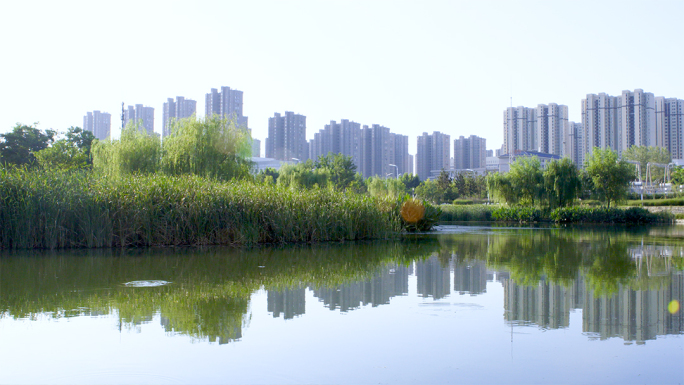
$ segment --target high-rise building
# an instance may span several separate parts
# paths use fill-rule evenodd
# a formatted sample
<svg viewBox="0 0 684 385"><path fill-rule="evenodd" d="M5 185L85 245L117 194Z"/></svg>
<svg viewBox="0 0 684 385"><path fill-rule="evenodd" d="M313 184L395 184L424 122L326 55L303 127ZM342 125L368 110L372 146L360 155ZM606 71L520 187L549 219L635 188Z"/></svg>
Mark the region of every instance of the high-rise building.
<svg viewBox="0 0 684 385"><path fill-rule="evenodd" d="M558 155L562 155L562 147L564 134L568 120L568 107L564 105L559 105L555 103L550 103L547 105L543 104L539 104L536 109L536 124L535 141L539 147L535 150L544 153Z"/></svg>
<svg viewBox="0 0 684 385"><path fill-rule="evenodd" d="M454 140L454 163L453 168L457 170L485 168L486 164L487 151L486 148L486 139L473 135L469 136L471 137L466 138L462 136Z"/></svg>
<svg viewBox="0 0 684 385"><path fill-rule="evenodd" d="M252 139L252 144L251 148L252 152L252 157L261 157L261 141L257 139L253 138Z"/></svg>
<svg viewBox="0 0 684 385"><path fill-rule="evenodd" d="M617 125L618 129L618 144L617 149L618 154L632 146L657 146L655 102L655 98L653 93L647 93L640 89L636 89L634 92L628 91L623 91L621 96L617 97L618 103Z"/></svg>
<svg viewBox="0 0 684 385"><path fill-rule="evenodd" d="M504 153L512 154L518 151L535 151L557 155L561 155L568 117L568 106L553 103L539 104L536 108L518 107L509 107L504 112Z"/></svg>
<svg viewBox="0 0 684 385"><path fill-rule="evenodd" d="M684 159L684 100L673 98L655 97L656 131L662 139L659 139L658 145L667 149L670 153L673 159Z"/></svg>
<svg viewBox="0 0 684 385"><path fill-rule="evenodd" d="M450 157L450 136L439 132L433 132L432 136L425 133L417 138L416 172L420 180L426 180L431 176L433 171L439 171L442 169L449 169Z"/></svg>
<svg viewBox="0 0 684 385"><path fill-rule="evenodd" d="M597 94L588 94L586 98L582 100L582 123L584 131L584 154L591 154L594 148L604 149L609 148L620 154L631 146L664 146L664 138L656 123L656 99L652 93L644 92L641 88L633 91L623 91L621 96L611 96L604 93Z"/></svg>
<svg viewBox="0 0 684 385"><path fill-rule="evenodd" d="M504 137L503 150L504 154L512 154L518 151L537 150L538 144L536 141L536 109L519 106L517 107L510 107L505 110L503 115Z"/></svg>
<svg viewBox="0 0 684 385"><path fill-rule="evenodd" d="M128 106L124 113L124 124L127 125L131 122L134 124L139 125L138 127L145 130L149 136L154 134L154 108L150 107L145 107L141 104L137 104L134 106Z"/></svg>
<svg viewBox="0 0 684 385"><path fill-rule="evenodd" d="M87 112L83 119L83 129L91 132L97 139L102 140L106 139L110 136L111 132L111 114L104 112L96 111L91 112Z"/></svg>
<svg viewBox="0 0 684 385"><path fill-rule="evenodd" d="M217 115L224 118L234 119L237 126L247 128L248 126L248 118L243 115L243 91L233 90L229 87L221 87L220 93L217 89L212 88L210 93L207 93L205 97L205 116L210 117L213 115Z"/></svg>
<svg viewBox="0 0 684 385"><path fill-rule="evenodd" d="M180 119L189 117L196 113L196 101L190 99L186 99L181 96L177 96L175 102L172 98L168 98L163 107L163 129L162 133L164 138L170 135L170 124L172 119Z"/></svg>
<svg viewBox="0 0 684 385"><path fill-rule="evenodd" d="M584 163L584 143L583 138L584 132L582 124L569 121L566 126L563 142L561 156L571 159L576 166L582 167Z"/></svg>
<svg viewBox="0 0 684 385"><path fill-rule="evenodd" d="M309 158L309 147L306 138L306 117L287 110L283 116L276 112L273 117L269 118L268 131L268 137L266 140L266 157L280 160L289 161L293 159L298 159L302 161Z"/></svg>
<svg viewBox="0 0 684 385"><path fill-rule="evenodd" d="M390 173L396 176L400 176L406 173L412 173L411 161L412 161L408 151L409 143L409 136L391 133L390 136L390 145L392 149L390 163L397 167L390 166L389 173Z"/></svg>
<svg viewBox="0 0 684 385"><path fill-rule="evenodd" d="M321 156L325 156L330 153L335 154L340 154L351 157L358 170L361 168L361 131L360 124L343 118L340 123L332 121L321 130L314 135L310 152L310 156L314 160Z"/></svg>

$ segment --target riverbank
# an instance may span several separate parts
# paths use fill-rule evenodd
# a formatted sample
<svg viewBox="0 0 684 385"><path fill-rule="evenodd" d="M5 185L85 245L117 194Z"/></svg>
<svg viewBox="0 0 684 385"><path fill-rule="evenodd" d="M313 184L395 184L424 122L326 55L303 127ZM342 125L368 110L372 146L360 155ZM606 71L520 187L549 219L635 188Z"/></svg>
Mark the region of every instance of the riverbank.
<svg viewBox="0 0 684 385"><path fill-rule="evenodd" d="M673 223L675 218L672 212L665 210L649 210L657 208L647 208L633 207L623 208L589 207L576 206L561 208L552 211L532 207L522 206L482 205L441 205L442 214L440 218L440 222L455 222L459 221L468 222L474 221L481 222L493 221L498 222L532 223L538 222L573 223L618 223L635 224L658 223Z"/></svg>
<svg viewBox="0 0 684 385"><path fill-rule="evenodd" d="M173 177L164 175L132 176L117 178L98 177L88 172L65 173L16 170L0 170L0 249L40 249L187 245L241 245L263 243L290 243L393 238L401 229L400 220L392 203L368 196L325 189L296 190L242 181L221 182L194 176Z"/></svg>

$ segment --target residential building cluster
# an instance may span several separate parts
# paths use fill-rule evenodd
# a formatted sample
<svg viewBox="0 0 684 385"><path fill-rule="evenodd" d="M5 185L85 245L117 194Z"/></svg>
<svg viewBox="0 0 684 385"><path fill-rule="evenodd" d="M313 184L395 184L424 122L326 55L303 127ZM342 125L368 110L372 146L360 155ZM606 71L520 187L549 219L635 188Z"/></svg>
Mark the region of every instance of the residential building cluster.
<svg viewBox="0 0 684 385"><path fill-rule="evenodd" d="M684 100L674 98L656 97L651 93L638 89L633 91L624 90L620 96L612 96L605 93L589 94L581 102L581 122L573 122L568 119L568 106L551 103L547 105L541 104L534 108L520 106L506 108L503 116L504 140L502 152L509 155L514 155L522 151L530 151L570 158L576 165L583 165L588 155L592 154L594 148L611 149L620 154L631 146L652 146L666 148L671 154L673 159L684 159L684 148L681 143L684 130Z"/></svg>
<svg viewBox="0 0 684 385"><path fill-rule="evenodd" d="M666 148L674 159L684 159L684 99L657 97L640 89L632 91L623 91L620 96L612 96L605 93L589 94L581 101L581 122L570 121L568 107L554 103L540 104L533 108L521 106L506 108L503 117L503 147L495 152L486 149L486 139L474 135L455 138L452 143L450 135L436 131L431 134L426 132L417 137L417 151L415 155L409 154L409 137L391 132L389 128L377 124L365 125L346 119L330 122L307 140L306 116L289 111L274 114L268 121L268 136L265 141L265 156L260 165L276 166L284 162L299 162L329 154L342 154L350 157L363 177L378 176L382 177L417 174L421 180L435 177L444 169L451 173L470 172L481 174L494 171L508 171L510 163L520 156L538 156L544 163L565 157L571 159L576 165L582 165L595 148L610 148L620 154L631 146L656 146ZM248 118L243 113L243 92L229 87L213 88L205 95L205 116L216 115L233 119L239 127L248 129ZM192 116L197 110L197 102L178 95L175 100L169 97L163 106L162 137L169 137L171 120ZM154 108L137 104L122 110L123 125L135 121L150 135L154 134ZM101 140L109 137L111 130L111 114L94 110L83 117L83 127ZM252 145L254 157L261 157L261 141L254 139Z"/></svg>

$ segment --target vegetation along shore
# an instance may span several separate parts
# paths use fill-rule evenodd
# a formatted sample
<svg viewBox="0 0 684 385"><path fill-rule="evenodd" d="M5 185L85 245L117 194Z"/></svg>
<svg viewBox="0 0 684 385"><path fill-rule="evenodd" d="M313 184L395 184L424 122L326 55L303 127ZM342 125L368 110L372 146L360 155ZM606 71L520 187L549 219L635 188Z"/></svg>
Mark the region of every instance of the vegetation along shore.
<svg viewBox="0 0 684 385"><path fill-rule="evenodd" d="M12 132L0 136L0 249L108 247L175 245L242 245L264 243L318 242L393 238L406 231L426 231L439 221L478 221L583 223L671 223L675 216L668 212L652 213L640 207L615 207L627 202L629 182L634 179L633 169L610 150L595 150L582 171L566 159L552 162L543 169L536 158L517 158L506 174L494 173L487 176L460 174L453 177L444 171L434 180L420 181L416 176L406 174L398 178L362 177L349 157L338 154L283 166L279 170L267 169L255 174L249 157L250 135L229 120L214 117L202 119L192 117L173 122L172 134L162 143L158 137L147 135L132 124L123 129L120 139L98 141L87 131L72 126L65 134L39 130L33 126L17 125Z"/></svg>

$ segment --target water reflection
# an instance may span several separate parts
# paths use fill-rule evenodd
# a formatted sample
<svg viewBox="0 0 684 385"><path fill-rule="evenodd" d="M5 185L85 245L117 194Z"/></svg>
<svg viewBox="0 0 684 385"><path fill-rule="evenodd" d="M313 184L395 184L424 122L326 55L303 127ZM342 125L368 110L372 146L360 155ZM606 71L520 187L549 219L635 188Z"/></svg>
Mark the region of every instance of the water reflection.
<svg viewBox="0 0 684 385"><path fill-rule="evenodd" d="M415 277L415 293L426 300L439 301L454 294L476 296L487 294L487 282L500 282L503 287L503 320L512 325L534 325L546 329L568 328L572 311L582 311L582 329L590 338L603 339L618 337L627 342L641 343L664 335L684 333L681 309L673 314L667 311L669 302L684 299L684 244L676 238L677 231L662 229L548 229L537 231L525 229L480 229L468 232L418 236L403 241L271 248L239 249L228 248L57 252L37 255L17 253L0 254L0 312L3 317L23 318L116 315L121 329L139 330L140 325L159 319L166 332L224 344L241 339L251 320L251 298L256 291L266 289L266 309L273 317L288 320L305 316L307 292L329 309L344 312L390 304L392 298L407 295L411 290L411 277Z"/></svg>

